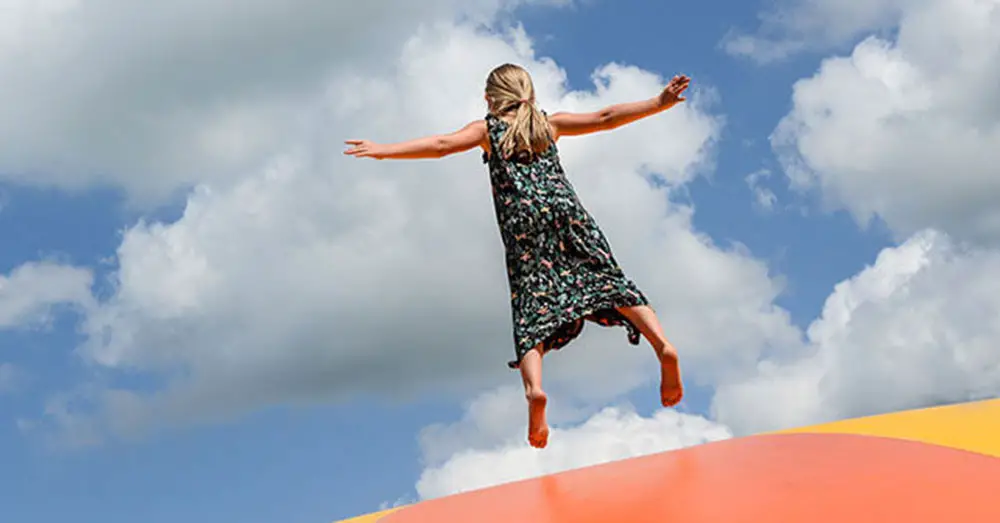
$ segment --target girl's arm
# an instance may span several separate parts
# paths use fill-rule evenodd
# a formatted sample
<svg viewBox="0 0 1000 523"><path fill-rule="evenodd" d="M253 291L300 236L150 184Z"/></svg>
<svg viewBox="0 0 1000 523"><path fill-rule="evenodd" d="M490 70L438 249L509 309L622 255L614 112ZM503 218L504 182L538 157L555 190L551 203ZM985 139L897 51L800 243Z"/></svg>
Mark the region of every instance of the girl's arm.
<svg viewBox="0 0 1000 523"><path fill-rule="evenodd" d="M676 76L671 80L663 91L657 96L647 100L613 105L596 112L586 113L572 113L562 112L551 115L549 120L557 139L561 136L573 136L614 129L641 119L664 111L685 100L681 95L691 82L687 76Z"/></svg>
<svg viewBox="0 0 1000 523"><path fill-rule="evenodd" d="M419 159L438 158L469 150L477 146L487 148L487 130L485 121L480 120L471 123L451 134L430 136L392 144L378 144L365 140L348 140L344 143L353 146L343 154L359 157L368 157L378 159Z"/></svg>

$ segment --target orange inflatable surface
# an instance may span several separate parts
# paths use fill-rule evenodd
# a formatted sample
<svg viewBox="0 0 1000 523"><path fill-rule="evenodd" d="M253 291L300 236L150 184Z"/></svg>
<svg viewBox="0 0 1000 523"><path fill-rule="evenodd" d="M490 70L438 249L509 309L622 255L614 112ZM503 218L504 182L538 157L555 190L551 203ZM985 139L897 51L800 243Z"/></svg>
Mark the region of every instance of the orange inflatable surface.
<svg viewBox="0 0 1000 523"><path fill-rule="evenodd" d="M773 523L1000 522L1000 399L855 419L778 433L744 437L589 467L431 500L342 522L347 523L521 523Z"/></svg>

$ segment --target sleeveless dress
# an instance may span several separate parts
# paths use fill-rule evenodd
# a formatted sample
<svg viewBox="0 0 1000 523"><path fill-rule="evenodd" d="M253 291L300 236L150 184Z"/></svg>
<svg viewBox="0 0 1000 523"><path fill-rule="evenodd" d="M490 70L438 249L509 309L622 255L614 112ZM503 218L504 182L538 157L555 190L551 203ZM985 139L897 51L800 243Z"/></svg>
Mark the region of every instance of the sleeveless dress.
<svg viewBox="0 0 1000 523"><path fill-rule="evenodd" d="M499 144L508 127L507 122L489 113L486 117L489 139L490 153L483 152L483 162L488 164L496 217L504 247L512 314L515 357L507 366L517 370L524 355L540 343L544 352L560 349L579 336L586 320L607 327L624 326L631 345L639 344L640 331L615 308L648 304L646 297L620 268L603 233L594 219L583 206L563 170L555 142L545 152L531 160L505 159L499 154L490 154L500 150Z"/></svg>

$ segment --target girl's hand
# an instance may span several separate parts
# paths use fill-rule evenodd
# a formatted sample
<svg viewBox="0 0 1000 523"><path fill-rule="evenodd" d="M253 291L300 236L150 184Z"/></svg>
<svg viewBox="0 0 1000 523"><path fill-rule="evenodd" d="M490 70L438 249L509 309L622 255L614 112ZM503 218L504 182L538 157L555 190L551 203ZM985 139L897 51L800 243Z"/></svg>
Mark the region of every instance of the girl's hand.
<svg viewBox="0 0 1000 523"><path fill-rule="evenodd" d="M672 106L687 99L681 95L687 89L690 83L690 78L684 75L679 75L672 78L668 84L660 94L660 103L666 106Z"/></svg>
<svg viewBox="0 0 1000 523"><path fill-rule="evenodd" d="M352 147L345 151L344 154L359 157L367 157L377 159L382 159L384 156L381 145L366 140L348 140L344 142Z"/></svg>

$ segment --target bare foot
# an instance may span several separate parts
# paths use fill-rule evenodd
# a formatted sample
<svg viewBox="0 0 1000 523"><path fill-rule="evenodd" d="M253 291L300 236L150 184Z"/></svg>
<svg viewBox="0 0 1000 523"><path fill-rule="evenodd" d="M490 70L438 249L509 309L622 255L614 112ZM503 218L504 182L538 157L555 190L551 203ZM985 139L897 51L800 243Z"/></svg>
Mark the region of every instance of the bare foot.
<svg viewBox="0 0 1000 523"><path fill-rule="evenodd" d="M536 448L543 448L547 445L549 430L546 419L546 414L547 396L542 390L527 393L527 398L529 410L529 421L528 438L530 445Z"/></svg>
<svg viewBox="0 0 1000 523"><path fill-rule="evenodd" d="M683 386L681 380L678 358L676 352L669 350L664 350L659 356L661 367L661 383L660 387L661 403L664 407L671 407L677 405L683 397Z"/></svg>

